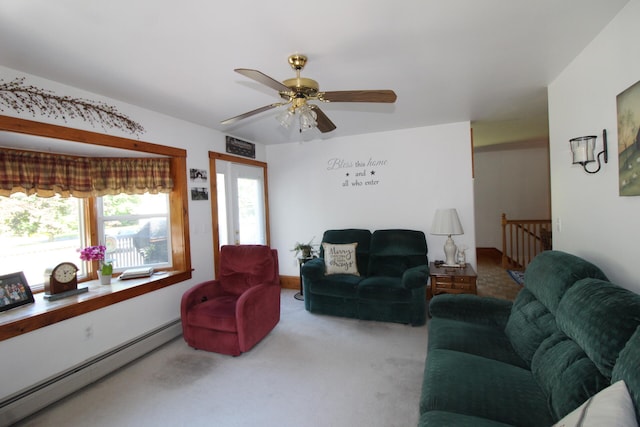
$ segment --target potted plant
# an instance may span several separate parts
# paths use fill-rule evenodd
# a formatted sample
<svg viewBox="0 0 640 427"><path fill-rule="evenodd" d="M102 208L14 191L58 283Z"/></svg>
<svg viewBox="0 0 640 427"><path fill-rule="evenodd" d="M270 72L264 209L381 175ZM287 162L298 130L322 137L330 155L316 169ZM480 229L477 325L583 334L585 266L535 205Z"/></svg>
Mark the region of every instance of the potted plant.
<svg viewBox="0 0 640 427"><path fill-rule="evenodd" d="M102 284L110 284L113 271L113 266L111 261L105 261L106 248L103 244L97 246L90 246L85 248L80 251L80 256L81 260L90 262L97 261L98 263L98 275Z"/></svg>
<svg viewBox="0 0 640 427"><path fill-rule="evenodd" d="M307 243L302 243L296 242L296 244L292 250L292 252L295 252L294 256L297 258L301 258L306 259L311 258L317 253L316 246L318 246L313 243L314 237Z"/></svg>

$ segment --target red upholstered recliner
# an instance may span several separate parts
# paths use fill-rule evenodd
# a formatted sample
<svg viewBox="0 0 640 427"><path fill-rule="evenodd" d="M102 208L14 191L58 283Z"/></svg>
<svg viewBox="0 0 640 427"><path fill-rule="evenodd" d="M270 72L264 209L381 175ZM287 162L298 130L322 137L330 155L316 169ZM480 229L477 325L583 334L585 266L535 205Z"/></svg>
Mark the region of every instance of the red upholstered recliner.
<svg viewBox="0 0 640 427"><path fill-rule="evenodd" d="M184 340L193 348L237 356L249 350L270 332L280 320L280 290L277 251L262 245L228 245L222 247L220 253L220 268L219 279L201 283L188 290L182 297L181 306L181 316Z"/></svg>

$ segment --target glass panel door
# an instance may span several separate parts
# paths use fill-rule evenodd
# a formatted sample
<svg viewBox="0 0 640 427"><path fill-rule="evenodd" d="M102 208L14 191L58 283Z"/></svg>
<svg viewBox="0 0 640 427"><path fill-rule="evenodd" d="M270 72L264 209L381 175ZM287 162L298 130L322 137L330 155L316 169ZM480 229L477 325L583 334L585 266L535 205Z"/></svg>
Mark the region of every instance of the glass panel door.
<svg viewBox="0 0 640 427"><path fill-rule="evenodd" d="M220 244L266 244L266 228L264 176L264 172L262 167L242 164L216 159L218 211L219 237Z"/></svg>

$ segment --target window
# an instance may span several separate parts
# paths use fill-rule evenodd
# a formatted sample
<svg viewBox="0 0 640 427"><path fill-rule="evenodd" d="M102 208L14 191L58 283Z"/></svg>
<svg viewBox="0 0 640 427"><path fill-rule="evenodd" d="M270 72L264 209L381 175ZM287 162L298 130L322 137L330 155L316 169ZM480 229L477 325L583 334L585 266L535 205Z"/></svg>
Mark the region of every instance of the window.
<svg viewBox="0 0 640 427"><path fill-rule="evenodd" d="M89 292L79 299L73 298L60 300L53 304L43 303L41 297L36 296L36 303L4 312L0 322L0 341L39 329L39 328L151 292L188 280L192 277L191 269L188 218L188 198L186 157L187 153L184 149L70 128L0 115L0 132L6 137L4 141L10 149L20 149L25 148L20 139L27 135L31 138L44 138L44 143L49 143L51 139L61 141L64 145L80 144L84 147L94 145L100 146L106 149L125 150L170 158L170 171L174 186L168 195L169 209L167 236L171 243L170 260L172 267L167 273L140 283L122 287L106 287L93 284L89 285L100 287L98 292ZM89 233L84 244L96 244L99 240L96 203L89 203L86 198L82 200L83 216L89 220L83 226ZM0 257L0 269L8 268L5 260ZM14 141L10 138L13 133L23 135ZM95 273L89 277L95 279ZM78 256L74 249L74 257Z"/></svg>
<svg viewBox="0 0 640 427"><path fill-rule="evenodd" d="M171 222L169 212L169 199L167 194L147 194L141 195L128 195L124 194L100 197L97 202L98 210L98 226L100 239L107 247L106 259L113 262L114 271L121 271L127 268L143 266L152 266L156 268L164 268L171 267L171 243L167 225Z"/></svg>
<svg viewBox="0 0 640 427"><path fill-rule="evenodd" d="M55 197L43 198L35 195L27 196L23 193L16 193L9 197L0 196L0 258L2 262L0 274L7 274L23 270L28 283L36 291L41 289L45 269L64 261L71 261L80 268L79 277L87 277L87 264L79 259L78 249L88 246L85 238L90 232L92 222L97 222L100 243L107 246L107 260L112 261L116 272L132 267L149 266L156 268L172 268L170 235L167 231L170 223L169 198L167 194L119 195L88 199L88 203L97 202L97 218L93 219L84 214L84 199ZM82 218L89 218L86 223Z"/></svg>
<svg viewBox="0 0 640 427"><path fill-rule="evenodd" d="M75 265L81 267L77 249L83 245L84 238L83 223L83 204L81 199L60 197L42 198L33 195L27 196L23 193L16 193L8 197L0 196L0 269L0 275L23 271L28 282L32 287L43 284L43 274L46 268L54 266L63 261L76 260Z"/></svg>

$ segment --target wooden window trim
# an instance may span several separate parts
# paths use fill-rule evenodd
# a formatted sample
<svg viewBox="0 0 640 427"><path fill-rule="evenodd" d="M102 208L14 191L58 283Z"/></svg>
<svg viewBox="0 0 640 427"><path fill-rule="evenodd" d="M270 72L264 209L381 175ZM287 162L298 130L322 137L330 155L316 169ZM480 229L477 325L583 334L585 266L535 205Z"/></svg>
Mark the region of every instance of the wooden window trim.
<svg viewBox="0 0 640 427"><path fill-rule="evenodd" d="M172 171L174 183L174 189L170 195L170 204L173 271L151 278L125 282L108 287L99 285L94 281L84 282L83 286L89 286L89 292L56 301L45 301L42 294L36 294L36 303L20 307L0 313L0 340L4 340L77 316L190 279L192 275L189 234L186 150L172 147L50 124L0 115L0 131L6 131L89 144L168 156L172 159ZM97 230L93 228L90 232L90 242L97 242Z"/></svg>

